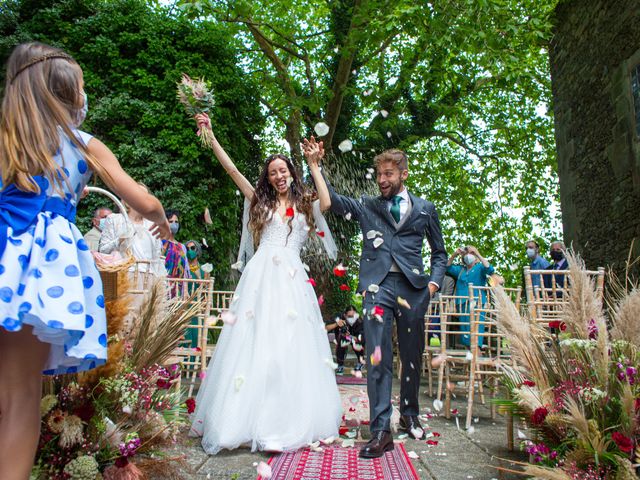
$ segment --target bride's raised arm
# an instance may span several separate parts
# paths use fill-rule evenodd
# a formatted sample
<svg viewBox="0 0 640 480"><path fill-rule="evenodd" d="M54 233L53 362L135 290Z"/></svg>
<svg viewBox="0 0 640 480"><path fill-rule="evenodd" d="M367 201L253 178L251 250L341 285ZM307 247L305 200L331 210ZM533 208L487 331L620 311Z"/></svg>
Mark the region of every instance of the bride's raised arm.
<svg viewBox="0 0 640 480"><path fill-rule="evenodd" d="M248 200L252 200L254 192L254 188L251 184L242 174L235 165L229 156L220 144L215 136L212 132L213 140L213 144L212 149L217 159L243 194ZM199 114L195 116L197 124L200 129L206 128L212 131L210 120L207 114Z"/></svg>

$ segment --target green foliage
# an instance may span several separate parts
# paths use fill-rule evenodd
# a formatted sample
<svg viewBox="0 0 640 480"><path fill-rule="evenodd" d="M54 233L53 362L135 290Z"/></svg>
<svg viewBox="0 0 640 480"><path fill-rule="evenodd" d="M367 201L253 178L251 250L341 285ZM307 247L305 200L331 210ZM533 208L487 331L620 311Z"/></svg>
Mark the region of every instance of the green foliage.
<svg viewBox="0 0 640 480"><path fill-rule="evenodd" d="M261 156L259 146L252 137L263 128L263 118L258 106L257 88L238 67L234 42L225 28L212 24L191 22L177 10L159 6L151 6L141 0L116 0L112 1L66 0L50 2L12 0L0 10L0 59L4 62L15 45L24 41L37 40L62 48L74 56L83 68L86 91L89 99L89 113L83 128L107 144L133 178L146 184L167 208L178 209L183 214L178 240L206 238L210 248L204 250L203 261L212 261L218 287L229 287L229 267L237 250L242 205L235 186L209 152L201 148L195 133L195 126L176 99L176 84L183 72L195 77L204 77L211 83L217 105L211 115L221 142L228 146L240 169L251 177L256 175ZM105 199L90 196L82 202L77 223L83 231L89 229L89 220L96 205L105 203ZM208 205L214 225L204 225L203 213Z"/></svg>

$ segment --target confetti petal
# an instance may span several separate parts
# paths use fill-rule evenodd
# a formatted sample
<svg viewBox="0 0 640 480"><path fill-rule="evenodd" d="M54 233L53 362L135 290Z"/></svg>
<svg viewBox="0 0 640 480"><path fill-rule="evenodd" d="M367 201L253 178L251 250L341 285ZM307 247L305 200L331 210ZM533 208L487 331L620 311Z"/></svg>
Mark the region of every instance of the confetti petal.
<svg viewBox="0 0 640 480"><path fill-rule="evenodd" d="M344 140L338 145L338 149L343 153L349 152L353 149L353 145L351 141L347 139L345 140Z"/></svg>
<svg viewBox="0 0 640 480"><path fill-rule="evenodd" d="M231 268L235 270L239 270L243 268L244 264L244 262L243 261L239 261L231 265Z"/></svg>
<svg viewBox="0 0 640 480"><path fill-rule="evenodd" d="M347 220L351 220L352 216L353 215L349 212L348 211L346 215L345 213L345 219Z"/></svg>
<svg viewBox="0 0 640 480"><path fill-rule="evenodd" d="M411 270L413 271L412 272L416 274L417 275L421 274L420 273L420 270L416 268L415 268Z"/></svg>
<svg viewBox="0 0 640 480"><path fill-rule="evenodd" d="M208 248L209 247L207 242L205 238L203 236L202 241L202 243L205 248Z"/></svg>
<svg viewBox="0 0 640 480"><path fill-rule="evenodd" d="M374 248L378 248L380 246L384 243L384 240L381 238L376 238L375 240L374 238L373 244Z"/></svg>
<svg viewBox="0 0 640 480"><path fill-rule="evenodd" d="M347 271L346 266L345 268L341 262L340 264L335 267L334 267L333 271L334 275L338 276L339 277L343 277L345 276Z"/></svg>
<svg viewBox="0 0 640 480"><path fill-rule="evenodd" d="M325 439L320 440L322 444L329 445L335 442L336 438L333 436L332 436Z"/></svg>
<svg viewBox="0 0 640 480"><path fill-rule="evenodd" d="M293 182L294 182L293 177L289 176L291 177L287 177L286 181L287 187L290 187ZM293 216L293 213L292 215L289 216Z"/></svg>
<svg viewBox="0 0 640 480"><path fill-rule="evenodd" d="M355 445L355 439L342 439L342 447L345 448L354 447Z"/></svg>
<svg viewBox="0 0 640 480"><path fill-rule="evenodd" d="M297 272L297 269L290 269L289 272L290 277L293 279L295 276Z"/></svg>
<svg viewBox="0 0 640 480"><path fill-rule="evenodd" d="M326 237L325 236L325 232L323 231L316 231L316 234L322 238Z"/></svg>
<svg viewBox="0 0 640 480"><path fill-rule="evenodd" d="M266 463L262 461L258 464L257 469L257 471L258 475L264 479L271 479L272 475L272 470L271 466Z"/></svg>
<svg viewBox="0 0 640 480"><path fill-rule="evenodd" d="M325 300L323 295L320 295L318 298L318 305L321 306L324 304Z"/></svg>
<svg viewBox="0 0 640 480"><path fill-rule="evenodd" d="M363 375L361 371L359 370L354 370L353 372L353 376L357 378L363 378Z"/></svg>
<svg viewBox="0 0 640 480"><path fill-rule="evenodd" d="M387 133L386 133L388 138L391 138L392 136L392 135L391 131L387 131Z"/></svg>
<svg viewBox="0 0 640 480"><path fill-rule="evenodd" d="M372 174L368 173L365 176L365 177L367 180L371 180L372 178Z"/></svg>
<svg viewBox="0 0 640 480"><path fill-rule="evenodd" d="M443 406L443 402L440 400L437 399L433 401L433 404L434 410L438 411L438 412L442 410Z"/></svg>
<svg viewBox="0 0 640 480"><path fill-rule="evenodd" d="M287 312L287 317L292 320L297 318L298 314L294 310L290 309Z"/></svg>
<svg viewBox="0 0 640 480"><path fill-rule="evenodd" d="M379 364L381 360L382 356L381 351L381 347L379 346L374 347L374 351L370 356L370 360L372 365L375 366Z"/></svg>
<svg viewBox="0 0 640 480"><path fill-rule="evenodd" d="M220 316L223 322L228 325L234 325L236 322L237 318L235 314L228 310L224 310L226 311L221 312Z"/></svg>
<svg viewBox="0 0 640 480"><path fill-rule="evenodd" d="M471 351L467 351L465 355L465 359L469 361L471 361L473 359L473 355Z"/></svg>
<svg viewBox="0 0 640 480"><path fill-rule="evenodd" d="M213 224L210 213L208 207L206 207L203 215L205 224L211 225Z"/></svg>
<svg viewBox="0 0 640 480"><path fill-rule="evenodd" d="M202 271L206 273L211 273L213 270L213 265L209 263L205 263L205 264L201 266Z"/></svg>
<svg viewBox="0 0 640 480"><path fill-rule="evenodd" d="M386 118L389 114L389 112L383 109L384 110L380 110L380 113L383 118Z"/></svg>
<svg viewBox="0 0 640 480"><path fill-rule="evenodd" d="M314 130L316 134L320 137L324 136L328 134L330 129L328 125L323 122L319 122L314 126Z"/></svg>
<svg viewBox="0 0 640 480"><path fill-rule="evenodd" d="M399 296L397 298L397 304L407 309L411 309L411 307L409 303L403 298Z"/></svg>
<svg viewBox="0 0 640 480"><path fill-rule="evenodd" d="M370 284L367 289L369 292L374 293L378 293L379 291L379 286L376 284Z"/></svg>
<svg viewBox="0 0 640 480"><path fill-rule="evenodd" d="M422 438L424 434L424 432L422 428L412 428L411 430L411 434L418 440Z"/></svg>
<svg viewBox="0 0 640 480"><path fill-rule="evenodd" d="M309 272L310 271L310 267L307 264L303 263L303 268L304 268L306 272Z"/></svg>
<svg viewBox="0 0 640 480"><path fill-rule="evenodd" d="M307 281L307 283L311 284L312 287L316 287L316 283L314 279L313 278L309 278Z"/></svg>
<svg viewBox="0 0 640 480"><path fill-rule="evenodd" d="M244 380L244 376L240 375L239 375L234 378L234 385L236 392L238 392L243 384L245 379Z"/></svg>
<svg viewBox="0 0 640 480"><path fill-rule="evenodd" d="M376 230L369 230L366 234L367 239L373 239L377 237L378 236L382 236L382 233Z"/></svg>
<svg viewBox="0 0 640 480"><path fill-rule="evenodd" d="M419 459L419 455L414 451L413 450L408 452L407 453L408 457L412 459Z"/></svg>

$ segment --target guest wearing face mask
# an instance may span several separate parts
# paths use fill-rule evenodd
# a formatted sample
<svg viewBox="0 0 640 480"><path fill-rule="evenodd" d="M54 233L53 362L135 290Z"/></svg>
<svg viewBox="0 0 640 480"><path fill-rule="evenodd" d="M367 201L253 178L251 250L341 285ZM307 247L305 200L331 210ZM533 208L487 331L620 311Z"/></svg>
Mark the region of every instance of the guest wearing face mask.
<svg viewBox="0 0 640 480"><path fill-rule="evenodd" d="M455 296L469 297L469 285L480 286L486 286L488 277L496 271L474 246L460 247L454 252L448 260L446 273L456 279L456 283ZM460 323L460 331L469 332L470 328L469 305L467 300L463 299L456 299L456 311L460 313L458 320ZM466 346L470 346L470 334L463 334L461 337L461 343ZM453 262L457 257L461 257L464 265L454 265ZM485 292L481 292L482 298L479 300L484 304L487 300ZM480 333L484 333L484 324L480 322L479 329ZM479 337L478 342L481 347L483 344L483 337Z"/></svg>
<svg viewBox="0 0 640 480"><path fill-rule="evenodd" d="M562 241L554 241L550 247L550 255L553 261L553 263L546 269L555 271L560 270L567 270L569 267L568 262L565 256L566 247ZM555 275L552 274L544 276L544 286L549 289L552 288L552 278L555 278L555 283L558 288L563 289L565 285L565 275ZM558 291L557 295L562 297L562 291Z"/></svg>
<svg viewBox="0 0 640 480"><path fill-rule="evenodd" d="M176 210L168 210L165 212L169 222L170 230L170 237L166 240L162 240L162 254L165 258L165 266L168 278L191 278L191 273L187 256L187 250L184 244L177 241L174 236L179 232L180 225L179 221L180 213Z"/></svg>
<svg viewBox="0 0 640 480"><path fill-rule="evenodd" d="M187 257L191 274L191 278L196 279L204 279L206 276L205 272L203 271L199 262L199 258L202 253L202 247L199 241L193 240L188 240L185 244L187 251Z"/></svg>
<svg viewBox="0 0 640 480"><path fill-rule="evenodd" d="M100 206L94 211L94 215L92 219L92 228L84 236L84 238L91 251L98 251L99 245L100 237L104 227L106 217L112 214L112 212L108 207Z"/></svg>
<svg viewBox="0 0 640 480"><path fill-rule="evenodd" d="M538 243L534 240L529 240L526 244L526 255L530 262L530 270L545 270L551 265L548 261L539 254L540 248ZM532 275L532 282L533 288L539 288L543 285L542 275Z"/></svg>
<svg viewBox="0 0 640 480"><path fill-rule="evenodd" d="M336 316L334 321L326 324L326 330L329 332L335 330L336 348L336 354L338 366L335 373L341 376L344 372L344 361L349 346L351 346L357 358L357 362L354 371L361 371L365 363L364 335L363 322L353 305L349 305L344 312Z"/></svg>

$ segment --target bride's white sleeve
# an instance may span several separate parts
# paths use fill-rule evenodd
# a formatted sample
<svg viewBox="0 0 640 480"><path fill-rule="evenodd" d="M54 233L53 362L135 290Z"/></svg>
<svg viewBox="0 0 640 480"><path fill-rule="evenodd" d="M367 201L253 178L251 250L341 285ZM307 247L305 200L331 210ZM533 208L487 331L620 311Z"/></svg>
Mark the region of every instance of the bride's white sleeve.
<svg viewBox="0 0 640 480"><path fill-rule="evenodd" d="M329 257L333 260L337 260L337 247L325 218L320 209L320 200L315 200L312 204L314 220L317 232L321 232L323 233L320 237L322 243Z"/></svg>
<svg viewBox="0 0 640 480"><path fill-rule="evenodd" d="M253 237L249 229L249 219L250 201L245 196L244 202L242 226L242 231L238 256L236 266L239 271L243 271L244 267L254 254L254 250Z"/></svg>

